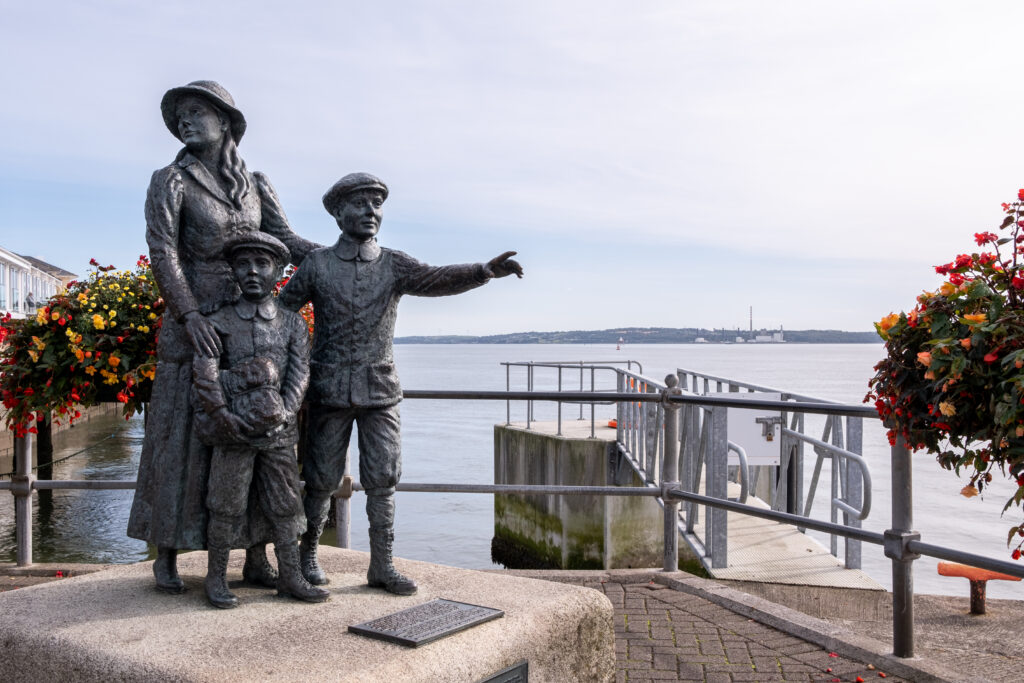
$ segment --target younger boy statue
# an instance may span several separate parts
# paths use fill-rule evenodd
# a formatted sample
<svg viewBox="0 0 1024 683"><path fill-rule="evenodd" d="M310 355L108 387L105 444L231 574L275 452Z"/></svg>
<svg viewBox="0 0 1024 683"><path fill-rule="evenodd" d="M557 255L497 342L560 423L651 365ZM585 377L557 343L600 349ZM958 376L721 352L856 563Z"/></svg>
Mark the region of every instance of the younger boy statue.
<svg viewBox="0 0 1024 683"><path fill-rule="evenodd" d="M308 583L303 577L299 565L297 537L305 528L295 447L298 438L296 417L309 381L309 332L299 314L278 307L272 291L290 254L284 244L265 232L251 232L229 239L223 251L243 294L240 300L208 315L219 334L223 351L218 357L195 356L193 368L196 413L194 429L204 443L213 446L206 498L208 513L208 572L205 584L208 601L217 608L235 608L238 598L227 589L226 570L230 550L273 539L278 562L277 593L312 603L328 600L329 592ZM267 566L262 581L272 580Z"/></svg>

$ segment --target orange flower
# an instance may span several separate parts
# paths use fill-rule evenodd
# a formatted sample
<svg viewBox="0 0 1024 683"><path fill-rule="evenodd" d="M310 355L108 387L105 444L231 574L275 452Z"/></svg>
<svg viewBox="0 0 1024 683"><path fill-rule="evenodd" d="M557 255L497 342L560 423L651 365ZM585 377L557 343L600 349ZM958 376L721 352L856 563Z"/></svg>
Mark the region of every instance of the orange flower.
<svg viewBox="0 0 1024 683"><path fill-rule="evenodd" d="M983 313L979 313L975 314L966 314L962 316L968 323L979 324L986 322L988 318L987 314Z"/></svg>
<svg viewBox="0 0 1024 683"><path fill-rule="evenodd" d="M964 349L968 349L968 351L971 347L971 339L968 337L960 340L960 344Z"/></svg>
<svg viewBox="0 0 1024 683"><path fill-rule="evenodd" d="M894 313L890 313L890 314L882 318L879 324L880 329L884 332L890 329L899 322L900 316Z"/></svg>
<svg viewBox="0 0 1024 683"><path fill-rule="evenodd" d="M107 361L111 367L116 368L120 364L121 360L120 358L114 355L109 355Z"/></svg>
<svg viewBox="0 0 1024 683"><path fill-rule="evenodd" d="M947 297L951 295L957 291L956 286L949 282L944 282L940 287L938 291L940 295Z"/></svg>
<svg viewBox="0 0 1024 683"><path fill-rule="evenodd" d="M961 495L967 498L970 498L979 495L977 490L973 484L969 484L960 491Z"/></svg>
<svg viewBox="0 0 1024 683"><path fill-rule="evenodd" d="M932 358L931 357L931 353L927 351L922 351L917 354L917 358L918 362L927 367L931 365Z"/></svg>

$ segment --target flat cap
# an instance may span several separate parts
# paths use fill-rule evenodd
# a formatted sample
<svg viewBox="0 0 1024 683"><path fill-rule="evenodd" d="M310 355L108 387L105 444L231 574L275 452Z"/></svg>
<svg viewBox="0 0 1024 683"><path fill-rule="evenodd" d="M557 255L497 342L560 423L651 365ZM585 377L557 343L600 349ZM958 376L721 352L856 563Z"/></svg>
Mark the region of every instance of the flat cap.
<svg viewBox="0 0 1024 683"><path fill-rule="evenodd" d="M290 256L288 248L279 240L268 233L260 231L253 231L240 234L228 239L223 248L223 256L229 263L234 254L241 249L258 249L272 253L280 266L288 263Z"/></svg>
<svg viewBox="0 0 1024 683"><path fill-rule="evenodd" d="M323 205L331 215L334 215L341 201L350 194L357 191L371 189L380 191L386 200L388 195L388 189L384 182L372 174L364 172L357 172L346 175L336 182L323 196Z"/></svg>

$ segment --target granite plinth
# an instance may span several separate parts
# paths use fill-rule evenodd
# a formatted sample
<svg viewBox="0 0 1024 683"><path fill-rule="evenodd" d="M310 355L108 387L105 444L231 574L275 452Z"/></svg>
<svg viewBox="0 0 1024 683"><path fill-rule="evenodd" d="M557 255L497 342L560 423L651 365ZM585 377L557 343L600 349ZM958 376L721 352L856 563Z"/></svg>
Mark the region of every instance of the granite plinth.
<svg viewBox="0 0 1024 683"><path fill-rule="evenodd" d="M277 597L275 591L240 584L243 551L233 551L228 576L241 605L230 611L208 607L201 584L206 572L206 552L194 552L179 556L179 570L188 590L177 597L155 591L150 562L121 566L96 573L0 594L0 681L74 680L79 681L142 680L185 681L340 681L344 682L479 681L527 659L532 681L611 681L614 675L613 609L605 596L595 590L517 577L398 559L395 566L418 582L420 591L412 597L394 596L364 585L369 554L321 546L321 563L330 578L331 600L318 605ZM347 633L347 627L437 598L461 601L503 610L505 616L415 649Z"/></svg>

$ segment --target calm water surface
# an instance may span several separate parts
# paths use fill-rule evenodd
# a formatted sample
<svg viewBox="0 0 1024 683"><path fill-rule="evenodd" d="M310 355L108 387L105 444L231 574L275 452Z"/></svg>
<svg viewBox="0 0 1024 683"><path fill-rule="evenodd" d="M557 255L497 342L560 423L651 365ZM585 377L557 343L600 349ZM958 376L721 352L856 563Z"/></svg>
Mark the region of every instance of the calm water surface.
<svg viewBox="0 0 1024 683"><path fill-rule="evenodd" d="M882 345L627 345L619 352L609 345L397 345L394 352L405 389L505 389L506 376L502 361L584 361L630 359L642 362L645 374L658 380L679 367L846 403L861 403L874 365L882 355ZM493 482L493 425L506 421L505 402L410 400L403 402L403 481L483 483ZM146 545L124 535L132 493L128 491L66 491L40 496L35 528L35 554L38 561L131 562L149 557ZM395 551L404 557L469 568L490 568L490 540L493 534L493 500L487 495L402 493L398 498ZM1020 516L1000 511L1014 488L1001 480L982 498L965 499L957 494L965 482L938 467L932 456L918 453L914 461L914 524L925 540L1006 560L1006 529ZM135 477L142 434L142 421L108 417L77 426L57 444L56 458L75 453L100 439L104 440L55 467L55 478L114 479ZM866 420L863 450L871 467L873 506L865 527L878 532L890 527L889 449L879 422ZM915 584L918 592L967 594L963 581L936 577L935 561L924 557L915 564ZM885 586L890 586L890 566L879 546L863 544L864 570ZM0 503L0 559L11 561L14 555L13 503ZM362 496L353 498L352 546L363 551L368 549ZM989 596L1024 599L1020 584L991 583ZM812 515L827 520L826 488L819 490ZM512 368L512 389L526 389L525 369ZM535 389L554 388L558 379L553 371L538 378ZM536 404L537 419L555 419L555 406ZM512 404L512 420L525 418L525 404ZM579 375L563 375L566 388L579 388ZM612 407L600 406L597 419L606 420L615 413ZM598 388L613 388L611 374L598 377ZM821 436L820 420L808 419L811 434ZM579 408L565 407L564 419L579 418ZM804 465L809 474L813 460Z"/></svg>

